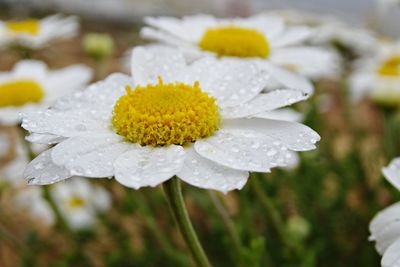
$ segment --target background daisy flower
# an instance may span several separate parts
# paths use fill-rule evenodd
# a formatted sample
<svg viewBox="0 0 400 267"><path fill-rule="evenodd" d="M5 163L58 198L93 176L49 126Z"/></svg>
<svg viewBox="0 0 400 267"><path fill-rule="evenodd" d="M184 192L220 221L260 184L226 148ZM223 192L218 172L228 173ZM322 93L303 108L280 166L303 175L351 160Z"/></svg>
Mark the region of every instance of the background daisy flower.
<svg viewBox="0 0 400 267"><path fill-rule="evenodd" d="M90 182L85 179L77 177L74 178L62 183L58 183L50 188L50 193L61 215L67 223L70 228L75 230L88 228L96 223L97 214L107 211L111 206L111 197L108 191L107 191L101 186L91 184Z"/></svg>
<svg viewBox="0 0 400 267"><path fill-rule="evenodd" d="M324 48L304 46L304 42L312 35L312 31L309 27L299 26L287 27L281 17L270 15L258 15L247 18L219 19L205 15L185 16L181 19L170 17L146 17L145 21L150 27L143 28L141 32L142 36L178 47L192 57L198 57L211 54L220 57L231 57L241 60L252 60L263 68L280 84L293 89L300 89L306 92L312 92L312 85L302 75L314 78L321 77L321 70L338 66L338 56ZM299 72L301 75L294 75Z"/></svg>
<svg viewBox="0 0 400 267"><path fill-rule="evenodd" d="M370 223L370 231L371 233L370 240L376 242L375 247L379 254L383 255L382 262L381 261L382 267L394 267L400 265L400 203L395 203L377 214ZM385 178L395 187L400 190L400 158L396 158L391 161L389 165L382 170Z"/></svg>
<svg viewBox="0 0 400 267"><path fill-rule="evenodd" d="M218 190L224 192L242 188L248 179L248 171L269 172L271 168L286 165L290 158L290 151L304 151L313 149L320 136L308 127L298 123L258 118L257 114L283 107L307 98L306 94L297 90L278 90L266 93L261 93L268 82L267 75L254 64L232 59L217 60L213 57L206 57L187 65L180 51L170 48L155 46L135 48L132 58L132 77L119 74L112 75L105 80L91 85L85 90L60 99L50 110L25 114L22 126L35 135L35 142L59 144L41 154L29 164L23 176L32 184L47 184L66 179L74 175L90 177L113 177L123 185L137 189L146 186L156 186L176 175L187 183L198 187Z"/></svg>
<svg viewBox="0 0 400 267"><path fill-rule="evenodd" d="M400 42L394 43L382 43L374 54L359 60L354 66L354 73L350 76L349 83L352 97L354 101L360 100L361 98L365 96L380 104L388 106L396 107L400 105Z"/></svg>
<svg viewBox="0 0 400 267"><path fill-rule="evenodd" d="M0 46L13 45L18 45L32 49L37 49L42 47L52 41L58 39L67 39L77 35L79 28L78 18L73 16L68 17L64 17L60 15L52 15L39 20L37 19L32 19L9 21L0 21Z"/></svg>
<svg viewBox="0 0 400 267"><path fill-rule="evenodd" d="M11 71L7 72L0 72L0 125L15 125L19 123L19 113L35 109L46 108L52 104L55 100L65 94L84 87L90 80L92 76L92 72L90 68L82 65L72 65L62 69L56 70L49 70L44 62L32 60L24 60L17 63Z"/></svg>

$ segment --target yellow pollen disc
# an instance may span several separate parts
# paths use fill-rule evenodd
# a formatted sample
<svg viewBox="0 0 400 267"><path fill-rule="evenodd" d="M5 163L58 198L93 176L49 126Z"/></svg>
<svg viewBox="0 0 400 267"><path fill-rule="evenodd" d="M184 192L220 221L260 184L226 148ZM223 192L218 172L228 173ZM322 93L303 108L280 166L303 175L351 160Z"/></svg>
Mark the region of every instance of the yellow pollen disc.
<svg viewBox="0 0 400 267"><path fill-rule="evenodd" d="M5 24L8 30L15 33L22 33L32 35L36 35L39 33L40 25L38 20L30 19L26 20L20 21L12 21L8 22Z"/></svg>
<svg viewBox="0 0 400 267"><path fill-rule="evenodd" d="M377 71L379 75L386 76L391 76L393 77L400 76L400 55L396 55L396 56L391 57L385 61L384 62L378 69Z"/></svg>
<svg viewBox="0 0 400 267"><path fill-rule="evenodd" d="M32 80L18 80L4 83L0 83L0 107L15 106L21 106L28 103L35 103L40 102L44 95L44 93L40 85L36 82Z"/></svg>
<svg viewBox="0 0 400 267"><path fill-rule="evenodd" d="M144 87L138 86L133 91L127 86L127 94L122 96L116 103L114 107L113 114L112 123L117 133L123 136L129 141L143 145L160 146L173 144L182 145L192 142L200 138L204 138L210 136L218 129L220 122L220 118L218 108L214 98L201 91L198 81L192 86L182 83L174 83L164 84L160 78L157 85L148 85Z"/></svg>
<svg viewBox="0 0 400 267"><path fill-rule="evenodd" d="M71 197L73 198L68 199L67 204L68 207L73 208L78 208L84 206L85 202L82 198L76 197Z"/></svg>
<svg viewBox="0 0 400 267"><path fill-rule="evenodd" d="M269 56L270 52L270 47L267 40L263 34L253 29L249 29L235 26L224 26L226 27L211 28L206 31L199 44L199 47L204 50L213 52L220 56L247 57L260 57L265 58Z"/></svg>

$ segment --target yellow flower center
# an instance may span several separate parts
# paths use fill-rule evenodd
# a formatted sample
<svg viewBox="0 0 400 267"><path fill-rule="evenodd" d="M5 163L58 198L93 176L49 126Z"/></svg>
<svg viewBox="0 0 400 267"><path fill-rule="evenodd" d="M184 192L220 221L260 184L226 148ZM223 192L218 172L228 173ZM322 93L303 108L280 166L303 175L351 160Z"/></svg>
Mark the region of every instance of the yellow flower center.
<svg viewBox="0 0 400 267"><path fill-rule="evenodd" d="M204 50L214 52L219 56L248 57L260 57L265 58L269 56L270 52L270 47L267 40L263 34L253 29L249 29L235 26L224 26L226 27L211 28L206 31L199 44L199 47Z"/></svg>
<svg viewBox="0 0 400 267"><path fill-rule="evenodd" d="M32 80L15 80L17 81L12 81L4 83L0 83L0 107L15 106L21 106L28 103L35 103L40 102L44 95L44 93L40 85L36 82Z"/></svg>
<svg viewBox="0 0 400 267"><path fill-rule="evenodd" d="M26 20L20 21L12 21L8 22L5 24L7 29L12 32L17 33L22 33L30 35L36 35L39 33L40 25L38 20L30 19Z"/></svg>
<svg viewBox="0 0 400 267"><path fill-rule="evenodd" d="M127 94L120 97L114 106L112 123L117 133L123 136L129 141L143 145L160 146L173 144L182 145L211 135L219 128L220 118L218 108L214 98L201 91L198 81L192 86L182 83L172 83L166 84L160 79L157 85L148 85L144 87L138 86L133 91L127 86Z"/></svg>
<svg viewBox="0 0 400 267"><path fill-rule="evenodd" d="M384 61L384 63L379 67L377 71L379 75L384 76L389 76L393 77L400 76L400 55L395 55L397 56L393 56Z"/></svg>
<svg viewBox="0 0 400 267"><path fill-rule="evenodd" d="M79 208L84 206L85 204L85 202L82 198L74 196L69 199L68 198L67 205L68 207L73 208Z"/></svg>

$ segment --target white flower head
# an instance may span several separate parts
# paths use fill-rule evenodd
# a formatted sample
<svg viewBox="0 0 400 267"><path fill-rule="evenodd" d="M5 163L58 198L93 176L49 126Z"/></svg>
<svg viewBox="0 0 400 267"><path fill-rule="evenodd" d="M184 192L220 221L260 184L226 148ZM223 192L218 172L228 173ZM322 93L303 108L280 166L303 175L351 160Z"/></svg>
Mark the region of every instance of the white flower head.
<svg viewBox="0 0 400 267"><path fill-rule="evenodd" d="M400 265L400 201L390 206L377 214L371 222L369 228L371 233L370 240L376 242L375 247L379 254L383 255L382 261L381 263L382 267L394 267ZM400 158L396 158L391 161L389 165L382 170L384 177L394 186L398 189L400 189Z"/></svg>
<svg viewBox="0 0 400 267"><path fill-rule="evenodd" d="M70 17L63 17L60 15L53 15L40 20L34 19L29 19L18 21L0 21L0 47L14 44L33 49L37 49L42 47L52 41L58 39L67 39L77 35L79 28L79 24L77 18L72 16Z"/></svg>
<svg viewBox="0 0 400 267"><path fill-rule="evenodd" d="M365 96L380 104L388 106L397 107L400 105L400 42L395 43L382 43L379 48L373 56L369 55L368 57L359 60L354 67L354 74L350 77L349 82L352 97L355 102Z"/></svg>
<svg viewBox="0 0 400 267"><path fill-rule="evenodd" d="M79 177L75 177L65 182L57 183L52 187L50 192L53 199L62 216L68 224L71 229L84 229L93 226L96 222L97 214L107 211L111 206L111 197L108 191L107 191L102 187L98 185L93 185L87 180Z"/></svg>
<svg viewBox="0 0 400 267"><path fill-rule="evenodd" d="M196 57L212 54L217 57L232 57L238 60L251 60L257 62L260 66L268 71L275 80L286 87L311 92L312 88L307 79L303 78L302 75L315 79L328 76L336 72L339 65L339 59L337 55L325 48L305 46L304 42L312 35L312 30L308 27L301 26L287 27L280 16L272 15L259 15L247 18L219 19L207 15L187 16L181 19L170 17L148 17L144 20L150 27L143 28L141 32L142 36L178 47L187 54ZM292 79L296 79L296 83L290 83ZM302 74L296 76L294 73Z"/></svg>
<svg viewBox="0 0 400 267"><path fill-rule="evenodd" d="M157 186L175 175L186 182L198 187L218 190L224 192L242 188L247 180L249 171L269 172L272 167L283 166L291 159L290 151L304 151L313 149L320 137L317 133L302 124L269 119L257 118L257 114L264 113L306 99L307 95L300 91L287 89L261 93L268 81L267 75L254 64L230 59L217 60L213 57L206 57L187 65L183 56L178 50L166 47L155 46L134 48L132 59L132 77L120 74L113 74L103 81L91 85L86 90L61 99L49 110L25 114L22 126L36 136L36 142L59 143L32 161L25 171L25 178L32 184L50 184L76 175L90 177L113 177L123 185L137 189L146 186Z"/></svg>
<svg viewBox="0 0 400 267"><path fill-rule="evenodd" d="M88 67L81 65L74 65L58 70L49 70L43 62L34 60L24 60L17 63L11 71L7 72L0 72L0 125L17 125L20 121L20 113L31 110L49 107L56 99L72 91L83 88L90 80L93 72Z"/></svg>

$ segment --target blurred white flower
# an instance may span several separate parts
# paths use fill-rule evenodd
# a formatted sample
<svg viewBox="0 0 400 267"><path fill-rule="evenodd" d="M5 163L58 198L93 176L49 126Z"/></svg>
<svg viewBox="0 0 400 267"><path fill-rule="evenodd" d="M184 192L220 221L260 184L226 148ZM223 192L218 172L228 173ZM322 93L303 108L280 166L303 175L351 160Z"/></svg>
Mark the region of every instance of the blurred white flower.
<svg viewBox="0 0 400 267"><path fill-rule="evenodd" d="M84 87L90 80L93 72L88 67L81 65L74 65L58 70L49 70L43 62L32 60L24 60L17 63L11 72L0 72L0 125L17 125L20 121L19 116L21 112L43 108L47 108L58 98L65 94Z"/></svg>
<svg viewBox="0 0 400 267"><path fill-rule="evenodd" d="M300 91L287 89L261 93L268 82L268 76L254 64L227 58L219 60L213 57L205 57L187 66L182 54L171 48L155 46L137 48L133 51L132 64L132 78L122 74L113 74L105 80L94 84L85 90L60 99L51 109L41 112L32 112L25 114L22 127L36 135L36 142L60 143L41 154L28 165L24 177L32 184L47 184L66 179L74 175L90 177L114 177L123 185L137 189L146 186L157 186L175 175L186 182L198 187L213 189L225 192L243 187L248 177L248 171L269 172L271 168L286 165L291 159L291 151L304 151L313 149L320 138L316 132L299 123L257 118L257 114L268 112L305 99L307 95Z"/></svg>
<svg viewBox="0 0 400 267"><path fill-rule="evenodd" d="M377 103L388 106L400 106L400 42L395 43L382 43L378 48L375 54L361 59L355 63L353 75L349 78L350 92L353 100L357 101L365 96L369 97Z"/></svg>
<svg viewBox="0 0 400 267"><path fill-rule="evenodd" d="M381 263L382 267L395 267L400 265L400 201L390 206L377 214L371 222L369 228L371 233L370 240L376 242L375 246L379 254L383 255ZM383 174L388 181L398 189L400 189L400 158L394 158L387 167L383 168Z"/></svg>
<svg viewBox="0 0 400 267"><path fill-rule="evenodd" d="M312 92L312 87L308 80L301 76L317 79L335 72L339 64L339 58L331 51L324 48L306 46L302 44L312 35L312 30L308 27L301 26L291 27L286 27L281 17L269 15L260 15L247 18L219 19L205 15L186 16L181 19L170 17L146 17L145 21L150 27L144 27L141 31L141 36L175 46L184 51L188 58L196 58L206 55L213 55L217 57L231 57L237 60L251 60L267 71L278 83L292 89L300 89L306 92Z"/></svg>
<svg viewBox="0 0 400 267"><path fill-rule="evenodd" d="M33 49L37 49L47 44L51 41L58 39L67 39L77 35L79 28L79 24L76 17L63 17L60 15L53 15L39 20L33 19L29 19L18 21L0 21L0 46L11 45L15 44Z"/></svg>
<svg viewBox="0 0 400 267"><path fill-rule="evenodd" d="M307 25L313 30L311 36L307 41L312 45L331 46L335 44L338 44L352 51L358 56L365 55L374 51L378 44L377 36L373 32L368 30L365 28L351 25L341 20L334 16L326 14L314 13L297 10L275 10L266 14L273 14L282 16L289 25Z"/></svg>
<svg viewBox="0 0 400 267"><path fill-rule="evenodd" d="M107 191L102 187L97 185L93 185L87 180L79 177L75 177L64 182L58 183L51 187L50 194L54 201L62 216L68 224L71 229L84 229L93 226L96 222L97 215L106 211L111 207L111 197L108 191Z"/></svg>
<svg viewBox="0 0 400 267"><path fill-rule="evenodd" d="M18 190L15 196L15 202L17 207L25 211L31 215L34 219L49 226L53 225L55 222L55 217L53 212L49 204L43 197L42 188L38 187L26 187L23 189Z"/></svg>

